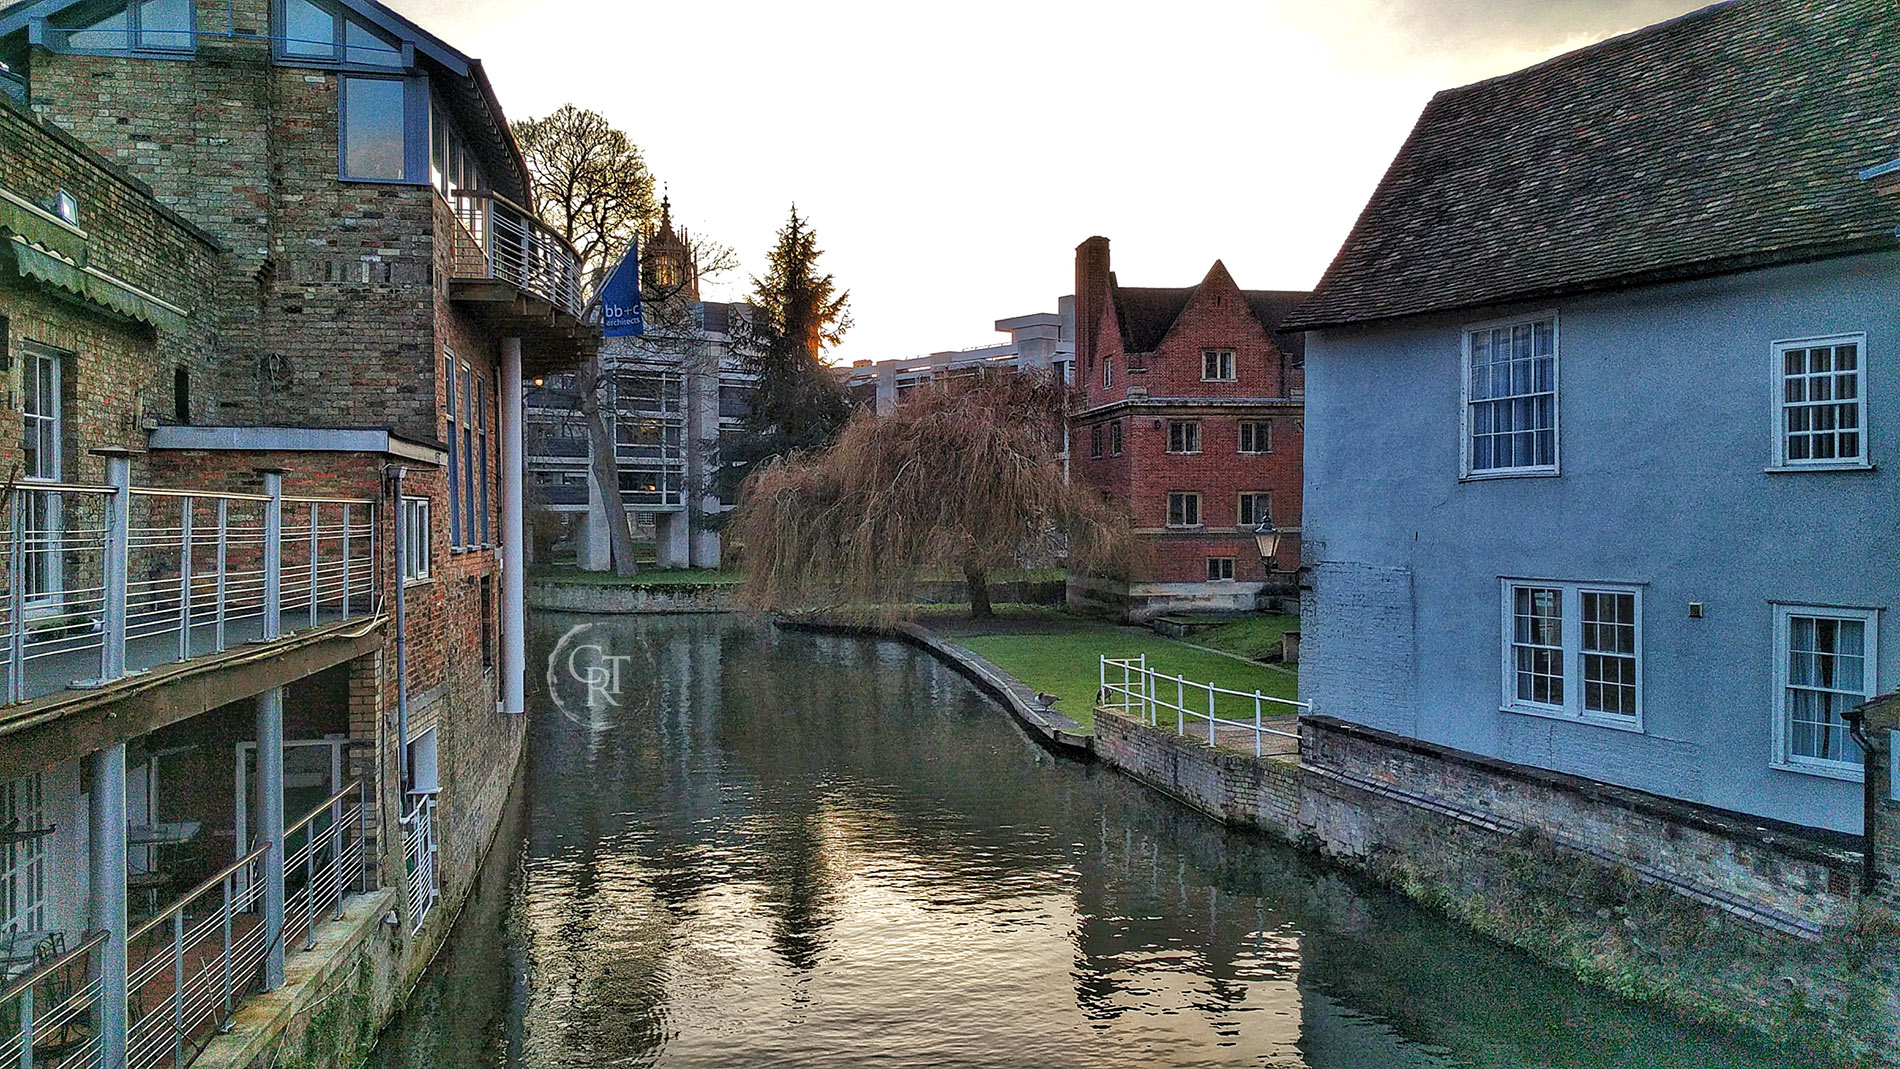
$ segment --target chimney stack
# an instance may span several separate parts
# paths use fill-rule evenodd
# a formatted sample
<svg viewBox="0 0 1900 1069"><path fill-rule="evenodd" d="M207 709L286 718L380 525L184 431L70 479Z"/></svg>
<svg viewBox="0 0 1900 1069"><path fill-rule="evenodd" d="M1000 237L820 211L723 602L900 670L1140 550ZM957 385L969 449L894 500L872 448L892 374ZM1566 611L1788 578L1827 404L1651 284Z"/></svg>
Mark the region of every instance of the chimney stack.
<svg viewBox="0 0 1900 1069"><path fill-rule="evenodd" d="M1110 264L1109 240L1101 236L1092 236L1076 247L1074 287L1077 368L1093 368L1097 355L1095 351L1099 321L1106 307Z"/></svg>

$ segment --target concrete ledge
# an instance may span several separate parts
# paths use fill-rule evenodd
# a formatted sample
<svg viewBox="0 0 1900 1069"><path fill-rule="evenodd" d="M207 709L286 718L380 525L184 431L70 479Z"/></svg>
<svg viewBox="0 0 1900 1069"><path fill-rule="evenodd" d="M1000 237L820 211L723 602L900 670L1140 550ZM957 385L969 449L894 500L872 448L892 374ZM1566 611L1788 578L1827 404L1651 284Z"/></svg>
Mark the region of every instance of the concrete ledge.
<svg viewBox="0 0 1900 1069"><path fill-rule="evenodd" d="M1054 707L1041 705L1034 690L979 655L919 625L908 623L887 627L808 618L778 618L774 624L792 630L855 635L902 640L933 655L1004 706L1011 715L1054 748L1082 757L1092 756L1094 740L1086 728Z"/></svg>
<svg viewBox="0 0 1900 1069"><path fill-rule="evenodd" d="M317 925L314 949L287 954L284 986L246 999L235 1014L230 1032L214 1038L194 1062L194 1069L244 1069L266 1058L299 1018L308 1018L334 993L337 986L348 981L358 958L382 926L381 918L396 906L396 889L381 889L347 900L342 919Z"/></svg>
<svg viewBox="0 0 1900 1069"><path fill-rule="evenodd" d="M549 611L601 614L671 614L726 613L739 611L737 587L733 584L705 583L647 586L633 586L530 578L526 584L525 599L527 607Z"/></svg>

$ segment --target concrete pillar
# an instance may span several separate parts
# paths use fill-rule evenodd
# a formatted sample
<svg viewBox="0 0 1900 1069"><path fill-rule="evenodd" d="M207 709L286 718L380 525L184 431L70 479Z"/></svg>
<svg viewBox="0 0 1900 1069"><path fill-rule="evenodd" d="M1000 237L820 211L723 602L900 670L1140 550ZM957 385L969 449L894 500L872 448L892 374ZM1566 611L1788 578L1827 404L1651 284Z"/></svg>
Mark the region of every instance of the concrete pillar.
<svg viewBox="0 0 1900 1069"><path fill-rule="evenodd" d="M90 793L88 859L91 899L90 928L108 933L98 957L100 1040L100 1065L121 1067L125 1062L127 1031L127 947L128 925L126 902L127 857L126 746L122 743L91 755L92 784Z"/></svg>
<svg viewBox="0 0 1900 1069"><path fill-rule="evenodd" d="M518 714L525 712L525 562L523 400L521 341L517 336L502 340L501 414L502 480L501 550L502 566L500 609L501 637L500 682L503 713Z"/></svg>
<svg viewBox="0 0 1900 1069"><path fill-rule="evenodd" d="M586 476L589 495L588 508L578 533L577 544L577 563L581 570L603 572L611 569L610 523L602 491L593 473L591 463Z"/></svg>
<svg viewBox="0 0 1900 1069"><path fill-rule="evenodd" d="M284 949L282 943L285 902L284 866L284 803L283 688L273 688L259 695L256 712L259 812L258 836L268 847L263 859L263 921L266 952L264 963L264 989L274 991L284 983Z"/></svg>
<svg viewBox="0 0 1900 1069"><path fill-rule="evenodd" d="M718 464L719 406L719 379L716 361L707 361L708 366L687 377L687 466L684 490L690 517L689 564L695 568L719 568L721 545L719 532L710 525L720 508L717 492L711 492L711 481Z"/></svg>
<svg viewBox="0 0 1900 1069"><path fill-rule="evenodd" d="M656 567L663 569L685 568L690 565L688 529L689 522L685 511L657 513L655 517L656 543Z"/></svg>
<svg viewBox="0 0 1900 1069"><path fill-rule="evenodd" d="M875 405L876 414L880 416L888 416L896 411L896 368L892 367L878 367L876 384Z"/></svg>

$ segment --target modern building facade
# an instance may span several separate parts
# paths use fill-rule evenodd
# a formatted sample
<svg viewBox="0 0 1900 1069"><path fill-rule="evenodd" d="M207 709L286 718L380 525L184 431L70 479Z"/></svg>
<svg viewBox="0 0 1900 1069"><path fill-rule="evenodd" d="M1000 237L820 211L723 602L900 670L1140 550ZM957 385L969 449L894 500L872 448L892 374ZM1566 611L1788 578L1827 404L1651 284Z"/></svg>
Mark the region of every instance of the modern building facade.
<svg viewBox="0 0 1900 1069"><path fill-rule="evenodd" d="M1056 313L1037 313L995 321L994 329L1011 336L1008 342L966 349L937 352L921 357L875 361L863 360L836 371L857 404L872 406L880 416L894 412L908 391L941 380L996 371L1045 373L1065 383L1073 383L1074 333L1073 297L1060 297Z"/></svg>
<svg viewBox="0 0 1900 1069"><path fill-rule="evenodd" d="M605 378L604 413L614 445L619 490L636 538L653 540L656 568L718 568L721 561L720 517L734 506L719 477L721 439L739 433L750 408L756 377L744 358L751 339L751 305L702 301L688 233L672 224L669 202L663 202L661 222L644 243L640 260L644 335L603 340L599 354ZM537 510L550 519L547 543L571 542L579 565L588 571L609 569L608 513L593 478L577 375L569 373L541 380L527 392L528 471Z"/></svg>
<svg viewBox="0 0 1900 1069"><path fill-rule="evenodd" d="M1076 253L1076 386L1069 421L1073 477L1126 509L1143 548L1127 577L1070 576L1069 601L1141 619L1178 610L1252 611L1263 592L1290 587L1300 528L1303 415L1303 355L1301 335L1283 331L1280 323L1305 292L1241 290L1219 261L1195 287L1172 289L1121 287L1110 267L1109 241L1093 236ZM1284 534L1276 560L1286 571L1269 574L1253 533L1269 520Z"/></svg>
<svg viewBox="0 0 1900 1069"><path fill-rule="evenodd" d="M1844 714L1900 682L1894 502L1899 498L1900 203L1876 189L1900 147L1899 24L1877 0L1822 5L1734 0L1433 99L1313 296L1288 323L1308 332L1304 537L1309 577L1301 690L1315 713L1518 768L1555 772L1691 805L1716 820L1860 836L1864 752Z"/></svg>
<svg viewBox="0 0 1900 1069"><path fill-rule="evenodd" d="M589 344L572 250L532 219L525 167L480 65L379 4L314 0L81 4L48 1L0 10L0 55L10 74L0 113L0 308L16 434L7 437L6 693L0 723L0 1061L45 1065L328 1064L377 1027L440 943L492 837L524 744L520 381L571 366ZM246 998L272 988L282 1013L245 1015ZM345 1025L318 1037L303 1027L319 1005Z"/></svg>

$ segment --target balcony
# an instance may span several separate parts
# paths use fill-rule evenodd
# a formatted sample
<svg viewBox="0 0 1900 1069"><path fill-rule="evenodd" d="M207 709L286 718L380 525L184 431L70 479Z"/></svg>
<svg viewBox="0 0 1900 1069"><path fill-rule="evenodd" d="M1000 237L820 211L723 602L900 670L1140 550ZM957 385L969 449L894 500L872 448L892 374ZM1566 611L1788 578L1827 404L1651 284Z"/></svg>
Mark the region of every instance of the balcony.
<svg viewBox="0 0 1900 1069"><path fill-rule="evenodd" d="M571 245L530 211L490 191L456 190L448 202L457 225L452 230L450 297L501 332L523 338L524 375L537 376L570 370L599 346L600 328L583 322L586 302L580 259Z"/></svg>
<svg viewBox="0 0 1900 1069"><path fill-rule="evenodd" d="M246 644L264 642L380 610L376 503L366 499L286 496L278 474L265 475L265 493L231 493L131 485L126 458L108 459L109 486L17 481L3 491L9 524L0 574L5 593L0 608L6 703L27 701L68 689L98 689L161 666L213 656Z"/></svg>

